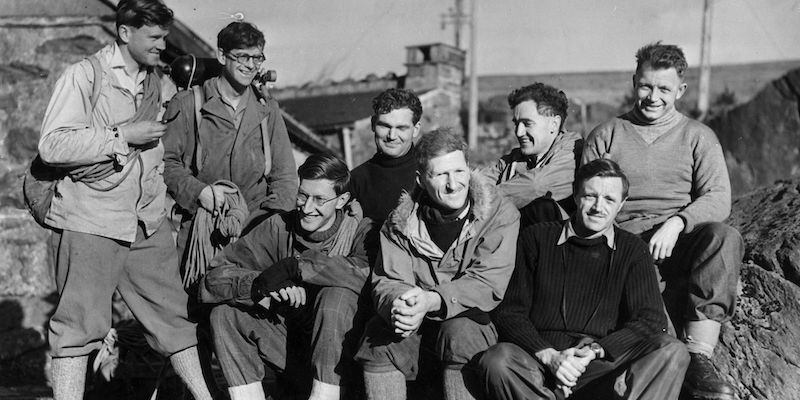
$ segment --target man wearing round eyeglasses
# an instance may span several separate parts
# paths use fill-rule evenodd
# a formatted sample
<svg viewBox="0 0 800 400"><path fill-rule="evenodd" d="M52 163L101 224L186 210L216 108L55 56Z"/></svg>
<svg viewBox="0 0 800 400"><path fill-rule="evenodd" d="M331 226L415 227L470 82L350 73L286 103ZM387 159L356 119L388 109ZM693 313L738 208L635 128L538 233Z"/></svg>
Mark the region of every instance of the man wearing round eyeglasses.
<svg viewBox="0 0 800 400"><path fill-rule="evenodd" d="M217 59L223 66L220 76L208 80L203 84L200 124L196 127L195 98L191 89L178 93L169 104L165 118L169 121L164 139L165 151L165 165L164 178L169 192L175 200L183 215L182 224L178 236L178 249L183 259L192 221L199 206L215 215L229 208L225 195L230 189L213 183L224 179L235 184L246 200L249 212L264 210L268 213L291 210L297 188L296 168L286 128L277 103L274 99L266 98L252 83L265 59L263 51L265 43L264 35L252 24L245 22L232 22L219 32Z"/></svg>
<svg viewBox="0 0 800 400"><path fill-rule="evenodd" d="M217 354L228 382L231 399L265 399L261 384L267 363L278 370L287 381L295 380L295 392L306 390L309 382L296 378L312 375L310 399L339 399L344 389L353 387L359 370L353 360L363 320L361 312L369 310L368 296L360 296L378 249L378 226L369 219L351 215L343 210L350 198L347 187L351 177L346 165L333 155L311 155L298 170L301 182L295 198L295 211L283 214L276 214L261 222L239 240L225 248L210 264L208 273L201 281L199 291L201 301L216 305L211 313L211 323ZM367 301L364 307L359 304L359 299Z"/></svg>

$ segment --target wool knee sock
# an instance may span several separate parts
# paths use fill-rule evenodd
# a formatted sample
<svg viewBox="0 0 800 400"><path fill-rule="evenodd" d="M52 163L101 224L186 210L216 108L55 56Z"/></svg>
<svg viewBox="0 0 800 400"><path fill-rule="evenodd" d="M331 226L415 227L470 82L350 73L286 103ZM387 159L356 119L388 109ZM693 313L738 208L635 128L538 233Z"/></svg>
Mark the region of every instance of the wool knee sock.
<svg viewBox="0 0 800 400"><path fill-rule="evenodd" d="M84 393L88 356L81 356L77 357L67 357L53 358L51 361L51 382L54 396L54 400L82 400Z"/></svg>
<svg viewBox="0 0 800 400"><path fill-rule="evenodd" d="M170 361L174 370L181 378L187 386L193 397L197 400L213 400L210 394L203 375L196 346L194 346L178 352L170 356Z"/></svg>
<svg viewBox="0 0 800 400"><path fill-rule="evenodd" d="M443 376L444 394L446 400L474 400L474 398L470 392L466 388L463 375L461 370L444 368Z"/></svg>
<svg viewBox="0 0 800 400"><path fill-rule="evenodd" d="M311 393L308 400L340 400L341 387L337 385L330 384L314 379L312 383Z"/></svg>
<svg viewBox="0 0 800 400"><path fill-rule="evenodd" d="M686 322L684 330L687 349L690 353L698 353L703 354L712 359L714 348L718 342L721 326L720 322L709 320L702 321L690 321Z"/></svg>
<svg viewBox="0 0 800 400"><path fill-rule="evenodd" d="M373 373L364 371L364 382L367 400L406 400L406 386L405 377L402 372L396 370L394 371Z"/></svg>
<svg viewBox="0 0 800 400"><path fill-rule="evenodd" d="M266 395L263 389L262 383L260 381L242 385L229 387L228 391L231 400L265 400Z"/></svg>

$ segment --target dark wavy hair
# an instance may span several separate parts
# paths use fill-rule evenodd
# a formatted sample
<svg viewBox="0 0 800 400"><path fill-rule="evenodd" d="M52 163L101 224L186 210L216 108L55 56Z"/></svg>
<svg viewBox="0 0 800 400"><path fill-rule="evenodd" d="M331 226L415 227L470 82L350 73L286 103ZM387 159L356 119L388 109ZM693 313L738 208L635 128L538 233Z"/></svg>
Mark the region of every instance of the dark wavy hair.
<svg viewBox="0 0 800 400"><path fill-rule="evenodd" d="M416 145L416 153L417 169L421 174L427 171L429 161L434 158L456 151L462 151L467 162L469 161L469 157L468 146L462 135L457 134L450 128L440 128L422 135Z"/></svg>
<svg viewBox="0 0 800 400"><path fill-rule="evenodd" d="M576 177L574 182L573 193L579 193L579 190L585 182L595 177L616 177L622 179L623 191L623 199L628 198L629 182L627 177L617 163L609 159L600 158L592 161L581 166L576 173Z"/></svg>
<svg viewBox="0 0 800 400"><path fill-rule="evenodd" d="M174 17L174 12L160 0L122 0L117 4L116 21L116 27L119 28L122 24L136 28L140 28L145 25L152 26L168 27L172 24Z"/></svg>
<svg viewBox="0 0 800 400"><path fill-rule="evenodd" d="M417 124L421 118L423 111L422 105L419 99L413 92L404 89L390 88L377 95L372 101L373 114L372 121L374 125L379 115L388 113L397 109L407 108L411 110L413 114L413 123Z"/></svg>
<svg viewBox="0 0 800 400"><path fill-rule="evenodd" d="M537 110L539 114L552 117L557 115L561 117L561 128L565 122L568 112L569 103L566 94L562 91L552 86L538 82L513 90L508 96L508 104L513 110L516 106L525 101L534 101L537 106Z"/></svg>
<svg viewBox="0 0 800 400"><path fill-rule="evenodd" d="M265 45L265 36L253 23L236 21L230 23L219 32L217 36L217 47L226 53L234 49L241 49L253 47L263 48Z"/></svg>
<svg viewBox="0 0 800 400"><path fill-rule="evenodd" d="M326 153L320 153L309 156L303 164L298 169L298 175L301 180L313 180L324 179L331 180L334 184L335 193L339 195L347 191L350 181L350 172L346 164L334 155Z"/></svg>
<svg viewBox="0 0 800 400"><path fill-rule="evenodd" d="M636 52L637 74L643 65L649 65L655 69L664 69L675 68L679 77L683 78L688 66L683 50L679 47L675 45L662 44L661 41L643 46Z"/></svg>

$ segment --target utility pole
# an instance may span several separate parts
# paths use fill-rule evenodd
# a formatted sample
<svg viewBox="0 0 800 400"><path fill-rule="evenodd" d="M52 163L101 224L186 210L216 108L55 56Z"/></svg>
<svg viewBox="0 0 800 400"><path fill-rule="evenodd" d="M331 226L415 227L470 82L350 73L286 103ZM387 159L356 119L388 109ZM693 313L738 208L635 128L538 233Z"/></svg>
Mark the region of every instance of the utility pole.
<svg viewBox="0 0 800 400"><path fill-rule="evenodd" d="M441 15L441 27L443 31L447 27L445 26L452 24L454 27L454 44L456 48L461 48L461 40L462 28L467 20L467 16L464 12L463 7L463 0L455 0L455 9L451 8L448 13Z"/></svg>
<svg viewBox="0 0 800 400"><path fill-rule="evenodd" d="M478 135L479 131L478 122L478 78L476 66L477 66L477 56L476 52L477 46L477 35L476 31L477 23L476 6L477 0L470 0L470 38L469 57L470 71L469 90L468 131L468 145L471 150L477 149L478 145Z"/></svg>
<svg viewBox="0 0 800 400"><path fill-rule="evenodd" d="M699 112L699 120L703 120L708 116L710 91L710 58L711 36L712 12L712 4L713 0L704 0L703 14L702 33L699 88L697 108Z"/></svg>

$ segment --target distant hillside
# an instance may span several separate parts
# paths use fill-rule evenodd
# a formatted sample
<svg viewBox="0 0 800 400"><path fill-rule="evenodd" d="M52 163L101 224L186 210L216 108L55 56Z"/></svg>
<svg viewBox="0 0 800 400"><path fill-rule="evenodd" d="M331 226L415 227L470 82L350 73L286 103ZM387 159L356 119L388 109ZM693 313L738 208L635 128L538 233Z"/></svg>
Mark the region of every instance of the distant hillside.
<svg viewBox="0 0 800 400"><path fill-rule="evenodd" d="M632 71L623 71L520 75L491 75L479 77L479 100L486 101L497 96L506 96L512 89L539 81L555 86L565 91L570 99L579 99L586 103L602 103L618 105L631 90ZM767 83L780 77L789 70L800 66L800 60L749 64L717 65L711 68L711 100L727 88L735 94L737 103L747 102ZM699 72L698 68L690 68L688 72L689 91L682 101L686 104L692 104L696 102Z"/></svg>

